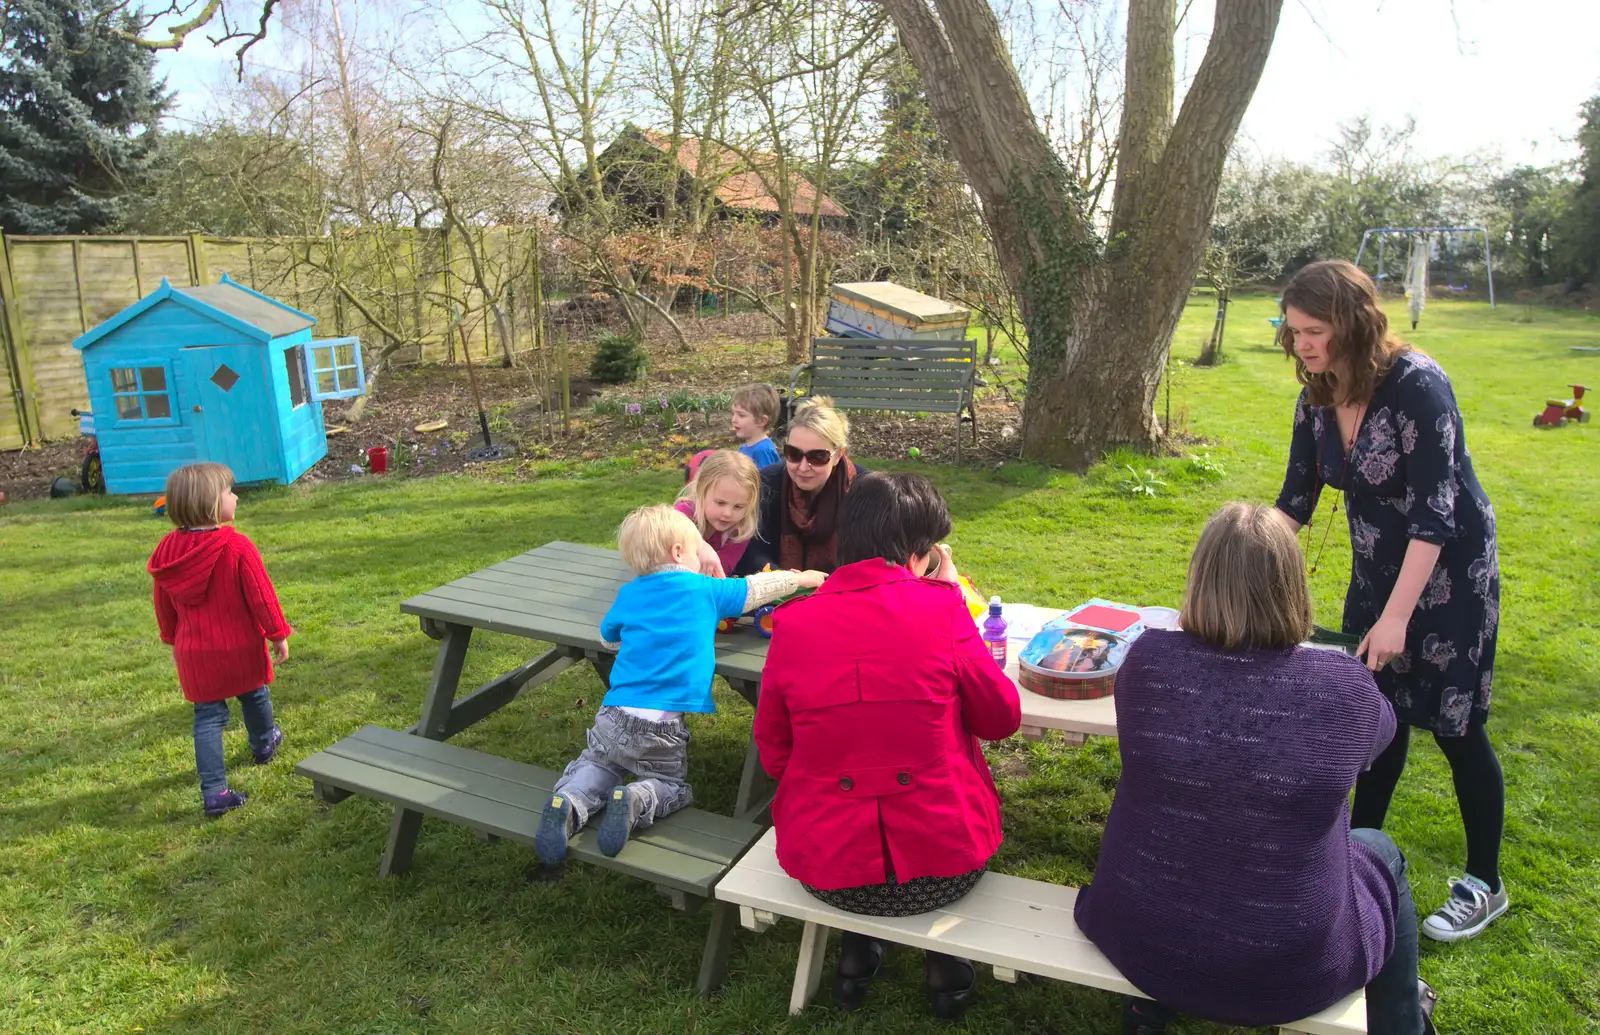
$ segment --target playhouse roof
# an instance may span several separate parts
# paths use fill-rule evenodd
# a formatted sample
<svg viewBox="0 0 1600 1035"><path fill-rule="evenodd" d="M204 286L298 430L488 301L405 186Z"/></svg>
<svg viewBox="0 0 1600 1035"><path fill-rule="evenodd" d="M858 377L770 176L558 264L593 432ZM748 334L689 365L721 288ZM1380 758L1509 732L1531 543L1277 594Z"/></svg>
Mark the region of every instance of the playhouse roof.
<svg viewBox="0 0 1600 1035"><path fill-rule="evenodd" d="M226 281L213 285L176 288L177 292L257 326L275 337L291 334L317 323L314 317L284 305L230 281Z"/></svg>
<svg viewBox="0 0 1600 1035"><path fill-rule="evenodd" d="M175 288L164 277L158 289L75 339L73 344L76 349L83 350L118 328L132 321L164 300L170 300L259 341L266 342L314 326L316 318L231 280L225 273L218 284Z"/></svg>

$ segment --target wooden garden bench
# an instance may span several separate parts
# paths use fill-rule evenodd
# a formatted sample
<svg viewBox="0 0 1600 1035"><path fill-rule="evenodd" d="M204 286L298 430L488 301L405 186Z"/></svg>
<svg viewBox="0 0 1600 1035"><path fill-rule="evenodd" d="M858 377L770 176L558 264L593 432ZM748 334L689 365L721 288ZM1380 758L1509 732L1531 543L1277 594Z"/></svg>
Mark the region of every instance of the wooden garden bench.
<svg viewBox="0 0 1600 1035"><path fill-rule="evenodd" d="M957 416L956 449L960 462L962 413L970 417L974 444L977 437L973 393L976 364L976 343L970 339L926 339L884 340L829 337L812 339L809 362L794 369L790 384L791 414L802 373L809 373L809 395L829 395L838 409L952 413Z"/></svg>
<svg viewBox="0 0 1600 1035"><path fill-rule="evenodd" d="M351 792L474 829L483 834L532 845L542 812L559 774L550 770L370 724L297 765L295 772L310 779L319 800L337 800ZM616 857L607 857L596 847L596 823L591 823L569 843L569 856L651 882L680 909L690 909L711 898L712 887L763 831L756 823L689 808L665 818L633 837Z"/></svg>
<svg viewBox="0 0 1600 1035"><path fill-rule="evenodd" d="M994 873L986 874L971 893L941 909L906 917L872 917L838 910L813 897L782 870L775 855L776 833L770 829L716 885L715 898L738 906L743 926L759 932L782 916L805 922L789 1008L791 1014L800 1014L820 987L828 933L834 929L851 931L888 942L947 953L991 965L999 980L1014 982L1019 974L1030 974L1127 995L1141 994L1077 928L1073 914L1077 888ZM1345 1035L1366 1032L1364 993L1358 992L1313 1017L1279 1027L1279 1032L1312 1035Z"/></svg>

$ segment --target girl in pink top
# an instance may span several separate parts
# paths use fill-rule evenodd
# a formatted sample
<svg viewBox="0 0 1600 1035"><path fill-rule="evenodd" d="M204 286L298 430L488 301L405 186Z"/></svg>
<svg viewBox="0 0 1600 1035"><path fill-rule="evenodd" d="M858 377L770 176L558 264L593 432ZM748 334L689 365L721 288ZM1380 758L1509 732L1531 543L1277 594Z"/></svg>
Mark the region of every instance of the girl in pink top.
<svg viewBox="0 0 1600 1035"><path fill-rule="evenodd" d="M750 458L735 450L718 450L707 456L698 467L694 477L684 488L675 504L676 509L694 521L703 540L700 561L702 574L722 577L736 568L757 528L760 481L758 469Z"/></svg>

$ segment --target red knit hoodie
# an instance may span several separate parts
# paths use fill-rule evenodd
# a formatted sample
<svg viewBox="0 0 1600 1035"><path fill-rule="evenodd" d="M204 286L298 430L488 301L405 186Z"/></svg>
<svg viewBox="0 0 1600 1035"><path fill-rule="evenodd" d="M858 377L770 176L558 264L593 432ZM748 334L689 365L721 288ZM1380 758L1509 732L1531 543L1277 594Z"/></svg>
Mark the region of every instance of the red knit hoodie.
<svg viewBox="0 0 1600 1035"><path fill-rule="evenodd" d="M166 536L153 553L147 568L154 579L154 601L162 642L173 645L179 680L187 701L208 702L230 698L270 683L274 677L266 642L285 638L291 633L257 548L247 537L228 526L206 531L176 530Z"/></svg>

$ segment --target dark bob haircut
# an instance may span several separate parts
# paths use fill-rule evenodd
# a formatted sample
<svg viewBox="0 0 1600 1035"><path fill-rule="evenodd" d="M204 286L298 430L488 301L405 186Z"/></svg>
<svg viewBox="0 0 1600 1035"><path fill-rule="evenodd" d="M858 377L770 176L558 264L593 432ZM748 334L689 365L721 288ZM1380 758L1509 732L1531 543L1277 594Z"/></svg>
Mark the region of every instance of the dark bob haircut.
<svg viewBox="0 0 1600 1035"><path fill-rule="evenodd" d="M840 565L878 557L905 566L913 556L930 553L937 543L949 534L952 526L945 502L930 480L919 474L904 472L873 472L861 476L851 487L839 511L836 557Z"/></svg>

